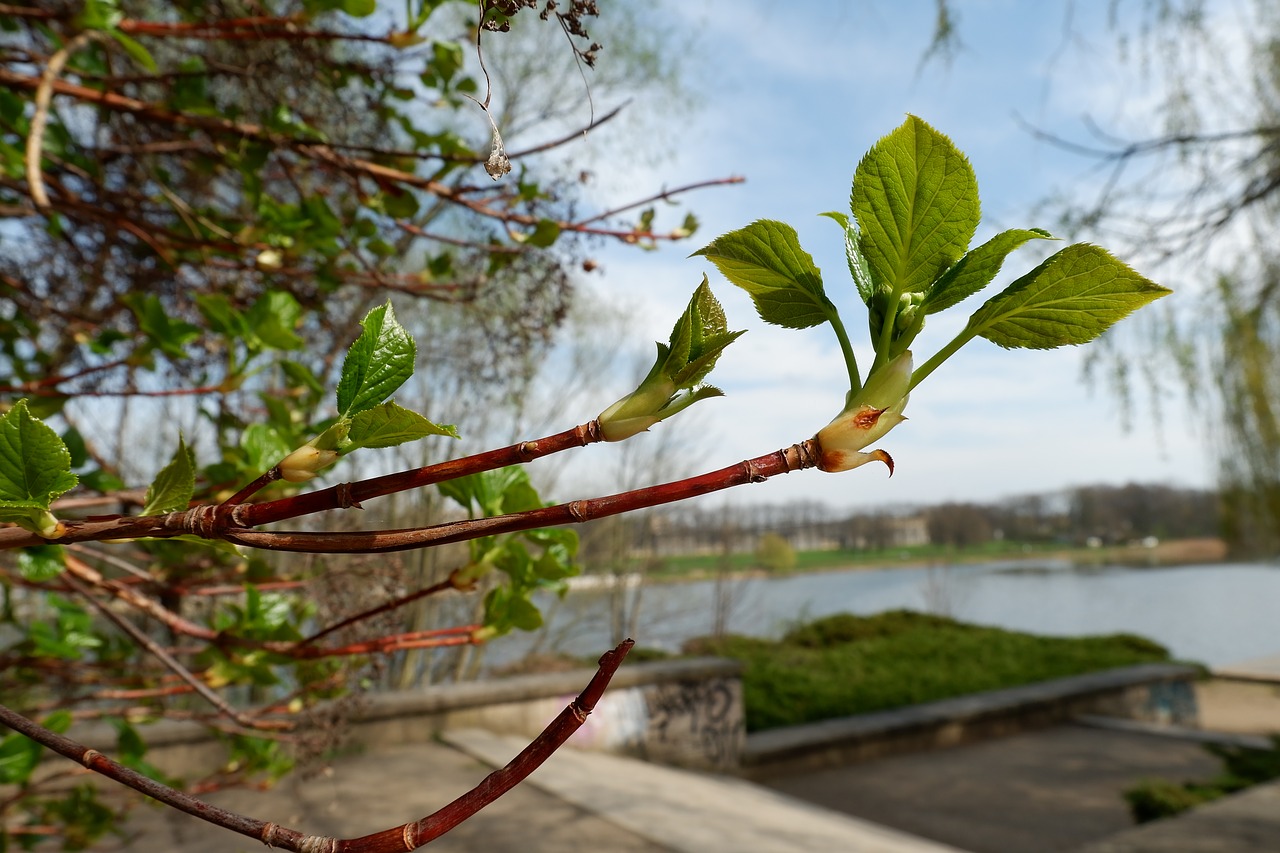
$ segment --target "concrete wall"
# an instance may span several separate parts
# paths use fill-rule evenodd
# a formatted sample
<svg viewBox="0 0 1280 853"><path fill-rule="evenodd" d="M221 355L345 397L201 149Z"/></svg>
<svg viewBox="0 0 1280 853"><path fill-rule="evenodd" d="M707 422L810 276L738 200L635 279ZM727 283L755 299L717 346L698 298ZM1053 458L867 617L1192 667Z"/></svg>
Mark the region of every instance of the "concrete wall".
<svg viewBox="0 0 1280 853"><path fill-rule="evenodd" d="M616 674L608 691L568 745L614 752L690 768L728 772L830 766L898 752L936 748L1053 724L1085 714L1195 728L1202 725L1196 668L1163 664L1130 667L886 711L746 735L739 663L714 657L627 665ZM448 729L475 728L532 739L574 698L594 674L591 669L435 687L417 691L366 695L345 721L347 747L380 746L427 741ZM196 726L162 722L143 731L152 747L147 759L171 774L218 766L221 747ZM72 731L72 736L109 753L114 749L114 734Z"/></svg>
<svg viewBox="0 0 1280 853"><path fill-rule="evenodd" d="M739 662L716 657L628 664L616 674L597 707L568 742L569 746L623 753L663 763L697 769L728 771L738 768L746 739ZM343 749L429 741L448 728L478 727L504 734L514 734L532 739L573 700L595 674L592 669L578 671L436 686L422 690L372 694L361 697L344 721ZM150 749L146 759L166 773L177 775L206 771L225 761L225 749L199 725L166 721L142 728ZM115 750L115 734L112 728L98 724L75 727L70 736L111 756Z"/></svg>
<svg viewBox="0 0 1280 853"><path fill-rule="evenodd" d="M1191 727L1198 725L1198 713L1193 685L1200 673L1197 668L1168 664L1153 664L1121 668L1001 690L990 691L924 704L750 734L744 754L744 771L750 776L832 767L898 753L945 747L1056 724L1085 714Z"/></svg>
<svg viewBox="0 0 1280 853"><path fill-rule="evenodd" d="M737 767L746 738L739 663L723 659L701 658L629 665L618 672L593 713L568 743L572 746L633 755L658 762L697 769L726 770ZM447 729L473 727L533 738L576 696L594 673L587 670L438 687L409 693L375 695L353 725L352 738L365 745L411 742Z"/></svg>

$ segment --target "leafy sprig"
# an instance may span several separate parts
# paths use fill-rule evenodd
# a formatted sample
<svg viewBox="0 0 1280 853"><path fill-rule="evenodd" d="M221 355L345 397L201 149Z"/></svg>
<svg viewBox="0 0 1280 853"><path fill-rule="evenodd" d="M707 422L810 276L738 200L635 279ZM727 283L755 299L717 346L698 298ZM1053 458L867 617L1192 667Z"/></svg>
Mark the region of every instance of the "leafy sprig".
<svg viewBox="0 0 1280 853"><path fill-rule="evenodd" d="M1048 349L1089 342L1134 310L1169 293L1100 248L1085 244L1066 246L974 311L961 333L912 372L912 344L923 329L927 316L953 307L984 289L995 278L1009 254L1032 240L1054 239L1041 229L1009 229L971 250L981 210L974 170L950 139L914 116L876 143L857 165L847 212L826 213L843 228L849 272L868 313L868 328L874 359L864 384L843 322L824 289L820 273L791 227L764 219L716 239L699 252L750 295L764 321L788 328L807 328L825 322L831 324L846 362L850 385L843 410L818 436L824 470L844 470L875 458L891 462L886 455L859 452L902 420L908 393L972 338L983 337L1002 347Z"/></svg>

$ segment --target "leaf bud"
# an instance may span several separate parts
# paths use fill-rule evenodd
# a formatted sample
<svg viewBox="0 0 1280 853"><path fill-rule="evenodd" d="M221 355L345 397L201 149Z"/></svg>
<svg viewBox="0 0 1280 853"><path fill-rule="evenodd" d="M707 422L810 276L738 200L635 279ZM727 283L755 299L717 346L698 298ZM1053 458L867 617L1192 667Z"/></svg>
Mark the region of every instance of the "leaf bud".
<svg viewBox="0 0 1280 853"><path fill-rule="evenodd" d="M871 376L858 394L850 400L843 411L815 436L819 451L818 467L823 471L836 472L850 470L872 461L883 461L893 471L893 462L887 453L879 450L864 453L863 448L881 438L906 418L902 413L907 403L912 371L911 351L905 351Z"/></svg>
<svg viewBox="0 0 1280 853"><path fill-rule="evenodd" d="M288 482L303 482L312 478L321 470L333 464L337 459L339 455L336 451L319 449L311 445L307 444L296 449L278 464L281 477Z"/></svg>

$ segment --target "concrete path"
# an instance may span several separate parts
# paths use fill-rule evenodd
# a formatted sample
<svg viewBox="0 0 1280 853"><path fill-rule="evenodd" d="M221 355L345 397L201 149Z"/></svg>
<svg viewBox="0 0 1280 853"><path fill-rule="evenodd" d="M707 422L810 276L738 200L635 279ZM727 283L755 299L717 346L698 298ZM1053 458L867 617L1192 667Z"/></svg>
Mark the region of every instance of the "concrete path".
<svg viewBox="0 0 1280 853"><path fill-rule="evenodd" d="M977 853L1049 853L1069 851L1134 826L1121 791L1148 776L1180 780L1212 777L1220 766L1200 745L1141 734L1066 725L944 749L889 757L831 769L760 779L761 783L783 793L923 837L937 839Z"/></svg>
<svg viewBox="0 0 1280 853"><path fill-rule="evenodd" d="M1206 805L1176 819L1160 821L1137 827L1081 849L1078 853L1275 853L1280 850L1280 782L1259 786L1223 800Z"/></svg>
<svg viewBox="0 0 1280 853"><path fill-rule="evenodd" d="M353 838L423 817L456 798L482 780L492 768L447 745L428 742L340 757L325 771L311 778L289 777L267 791L236 789L208 795L208 801L243 814L271 821L312 834ZM461 825L423 849L436 853L535 853L574 850L628 853L661 853L669 849L603 818L524 783ZM177 851L184 853L264 853L262 843L166 808L141 805L129 821L123 849L143 853ZM121 850L118 841L106 841L95 850Z"/></svg>
<svg viewBox="0 0 1280 853"><path fill-rule="evenodd" d="M566 850L635 853L957 853L955 849L823 809L732 778L703 775L606 754L564 748L520 786L424 849L444 853L561 853ZM341 757L325 771L311 778L290 777L268 791L230 790L208 796L210 803L317 835L357 837L425 816L475 785L494 768L504 765L526 745L525 739L472 730L448 733L449 744L416 744ZM143 805L128 823L124 850L194 853L235 853L264 850L261 843L169 809ZM120 849L118 842L106 842L96 850Z"/></svg>
<svg viewBox="0 0 1280 853"><path fill-rule="evenodd" d="M599 814L638 836L649 838L666 849L683 853L946 853L960 853L954 848L813 806L737 779L678 770L606 754L564 749L531 775L526 782L588 812ZM496 767L503 765L524 747L522 739L475 730L446 733L446 741Z"/></svg>

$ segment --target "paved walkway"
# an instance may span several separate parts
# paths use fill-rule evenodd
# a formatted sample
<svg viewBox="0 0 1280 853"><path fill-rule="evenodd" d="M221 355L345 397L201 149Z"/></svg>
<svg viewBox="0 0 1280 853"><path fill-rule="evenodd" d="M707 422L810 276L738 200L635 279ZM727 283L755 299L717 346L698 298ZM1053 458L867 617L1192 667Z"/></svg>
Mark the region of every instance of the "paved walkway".
<svg viewBox="0 0 1280 853"><path fill-rule="evenodd" d="M559 751L524 783L425 849L447 853L545 853L579 850L607 853L829 853L958 853L955 848L919 839L804 803L736 779L687 772L611 755L567 749ZM217 805L314 834L353 838L427 815L480 781L493 768L504 764L527 744L524 739L473 730L449 733L449 744L417 744L340 758L326 772L309 779L291 777L269 791L229 790L208 797ZM261 843L165 808L141 807L129 823L125 850L194 853L262 852ZM110 842L97 849L120 849Z"/></svg>

